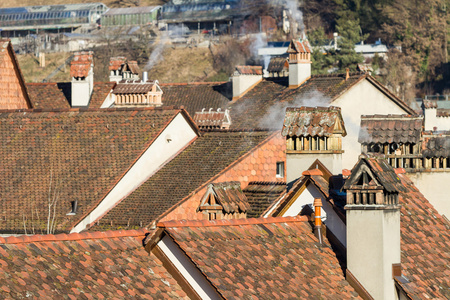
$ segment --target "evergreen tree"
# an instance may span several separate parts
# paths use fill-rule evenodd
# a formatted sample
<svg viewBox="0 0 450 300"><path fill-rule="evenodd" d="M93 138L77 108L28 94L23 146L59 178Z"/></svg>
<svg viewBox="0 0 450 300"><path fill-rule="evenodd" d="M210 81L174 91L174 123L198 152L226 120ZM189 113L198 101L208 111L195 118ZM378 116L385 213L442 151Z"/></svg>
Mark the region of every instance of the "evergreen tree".
<svg viewBox="0 0 450 300"><path fill-rule="evenodd" d="M355 44L365 40L368 36L367 34L362 36L361 33L361 29L359 25L359 20L355 19L341 18L337 21L336 29L339 34L338 43L338 50L336 53L336 59L338 62L338 68L340 72L344 72L348 68L353 71L355 71L358 63L363 62L363 57L361 53L356 53L355 48Z"/></svg>

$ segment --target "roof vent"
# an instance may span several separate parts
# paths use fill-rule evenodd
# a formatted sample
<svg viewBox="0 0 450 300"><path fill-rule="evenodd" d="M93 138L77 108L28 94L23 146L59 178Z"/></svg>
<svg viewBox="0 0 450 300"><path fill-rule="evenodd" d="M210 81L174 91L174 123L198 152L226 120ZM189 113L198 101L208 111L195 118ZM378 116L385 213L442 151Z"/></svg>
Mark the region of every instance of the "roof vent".
<svg viewBox="0 0 450 300"><path fill-rule="evenodd" d="M71 201L71 212L70 212L66 215L76 215L77 213L78 206L77 204L77 200L73 201Z"/></svg>

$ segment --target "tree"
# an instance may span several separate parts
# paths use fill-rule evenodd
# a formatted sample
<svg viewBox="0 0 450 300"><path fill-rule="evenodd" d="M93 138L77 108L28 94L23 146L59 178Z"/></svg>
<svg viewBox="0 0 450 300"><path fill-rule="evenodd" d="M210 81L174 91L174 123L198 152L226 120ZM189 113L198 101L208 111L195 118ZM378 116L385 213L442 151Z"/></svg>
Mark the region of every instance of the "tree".
<svg viewBox="0 0 450 300"><path fill-rule="evenodd" d="M329 69L332 68L333 64L335 60L334 55L332 55L336 53L325 53L323 46L327 44L328 41L325 35L324 29L320 26L319 28L308 33L308 39L310 43L313 48L312 59L312 74L327 74Z"/></svg>
<svg viewBox="0 0 450 300"><path fill-rule="evenodd" d="M339 71L344 72L348 68L353 71L355 71L357 67L357 64L363 62L363 56L355 51L355 44L359 42L364 41L369 35L361 35L361 29L359 25L359 20L355 19L341 18L337 22L336 29L339 34L338 45L338 50L336 54L336 58L338 62Z"/></svg>

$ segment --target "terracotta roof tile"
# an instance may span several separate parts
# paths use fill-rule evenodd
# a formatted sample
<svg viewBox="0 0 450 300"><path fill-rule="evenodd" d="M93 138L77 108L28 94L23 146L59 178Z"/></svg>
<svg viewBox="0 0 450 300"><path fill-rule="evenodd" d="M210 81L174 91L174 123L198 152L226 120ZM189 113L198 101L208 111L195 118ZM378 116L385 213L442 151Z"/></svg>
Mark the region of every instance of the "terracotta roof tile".
<svg viewBox="0 0 450 300"><path fill-rule="evenodd" d="M142 83L141 82L135 83L125 83L119 82L115 87L113 91L114 94L144 94L152 91L153 85L154 87L154 82L150 82Z"/></svg>
<svg viewBox="0 0 450 300"><path fill-rule="evenodd" d="M262 70L262 66L236 66L236 70L239 74L244 75L260 75L260 77L263 73Z"/></svg>
<svg viewBox="0 0 450 300"><path fill-rule="evenodd" d="M37 231L41 230L36 214L43 217L48 209L49 188L58 198L56 213L57 230L67 230L74 221L89 210L107 193L143 152L164 127L181 111L169 109L137 108L135 109L117 109L87 110L73 109L65 111L33 112L0 112L0 123L2 128L0 153L2 160L0 187L0 205L3 209L0 213L0 231L24 232L24 221L29 231L34 226ZM72 201L78 201L78 214L74 216L65 216L70 210Z"/></svg>
<svg viewBox="0 0 450 300"><path fill-rule="evenodd" d="M27 87L31 103L33 109L66 109L70 108L71 98L71 82L61 82L59 83L27 83ZM94 82L94 87L89 106L89 108L100 108L108 95L116 84L112 82Z"/></svg>
<svg viewBox="0 0 450 300"><path fill-rule="evenodd" d="M81 298L96 299L132 296L138 295L150 299L189 299L174 279L166 270L159 259L152 254L148 255L141 243L146 231L117 231L107 237L95 237L90 233L36 236L32 236L26 239L8 238L0 243L0 263L2 270L0 277L0 299L17 299L29 297L36 298L50 298L54 299L67 297L75 299Z"/></svg>
<svg viewBox="0 0 450 300"><path fill-rule="evenodd" d="M351 286L346 282L338 261L330 246L326 243L319 249L317 245L317 241L306 218L300 217L292 218L273 218L185 222L170 222L159 224L164 226L166 231L213 285L225 299L262 299L311 298L346 299L359 298Z"/></svg>
<svg viewBox="0 0 450 300"><path fill-rule="evenodd" d="M241 188L240 182L233 181L235 182L228 182L214 183L210 185L211 189L215 193L218 204L222 206L224 211L229 214L247 212L250 207L247 198L243 192Z"/></svg>
<svg viewBox="0 0 450 300"><path fill-rule="evenodd" d="M91 68L93 64L93 52L91 51L84 51L80 52L76 52L74 53L74 57L71 63L70 74L71 77L87 77Z"/></svg>
<svg viewBox="0 0 450 300"><path fill-rule="evenodd" d="M413 299L450 299L450 225L434 208L413 184L406 174L399 173L398 175L406 191L399 193L399 201L401 205L401 259L403 271L402 275L406 277L409 282L401 284Z"/></svg>
<svg viewBox="0 0 450 300"><path fill-rule="evenodd" d="M268 207L274 203L279 198L286 193L286 183L282 182L250 182L249 184L243 191L247 197L248 201L250 205L250 209L247 213L247 217L252 218L256 218L261 217Z"/></svg>
<svg viewBox="0 0 450 300"><path fill-rule="evenodd" d="M281 72L284 70L288 70L289 67L288 60L286 57L272 57L267 68L267 71L270 72Z"/></svg>
<svg viewBox="0 0 450 300"><path fill-rule="evenodd" d="M361 116L361 123L358 141L365 144L376 143L413 143L418 144L420 140L423 124L423 116L397 115L374 115L372 116Z"/></svg>
<svg viewBox="0 0 450 300"><path fill-rule="evenodd" d="M282 132L282 136L324 136L328 137L335 133L337 124L335 123L340 122L343 126L343 122L339 107L311 107L289 108L289 106L286 110Z"/></svg>
<svg viewBox="0 0 450 300"><path fill-rule="evenodd" d="M427 158L434 157L450 157L450 132L439 132L441 133L428 134L424 133L422 145L422 152L423 156Z"/></svg>
<svg viewBox="0 0 450 300"><path fill-rule="evenodd" d="M145 226L149 224L182 200L199 187L218 174L231 164L257 146L271 135L271 132L226 132L207 132L196 140L183 151L164 166L155 174L104 216L92 230L132 226Z"/></svg>
<svg viewBox="0 0 450 300"><path fill-rule="evenodd" d="M423 100L423 104L424 108L428 109L431 108L437 108L438 106L437 101L435 100Z"/></svg>
<svg viewBox="0 0 450 300"><path fill-rule="evenodd" d="M112 57L110 58L109 69L111 71L116 71L120 69L125 62L126 61L126 57L120 56L118 57Z"/></svg>

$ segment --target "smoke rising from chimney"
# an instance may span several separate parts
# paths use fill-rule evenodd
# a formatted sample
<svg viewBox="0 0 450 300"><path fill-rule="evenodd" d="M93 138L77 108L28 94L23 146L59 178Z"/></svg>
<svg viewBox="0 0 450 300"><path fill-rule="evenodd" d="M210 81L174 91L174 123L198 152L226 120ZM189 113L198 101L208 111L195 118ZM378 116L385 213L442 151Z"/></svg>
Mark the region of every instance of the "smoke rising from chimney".
<svg viewBox="0 0 450 300"><path fill-rule="evenodd" d="M320 92L316 90L304 96L297 96L293 101L279 102L269 108L266 114L260 122L259 127L264 128L282 129L285 113L287 107L302 107L300 106L313 107L320 106L324 107L328 107L331 101L331 99Z"/></svg>

